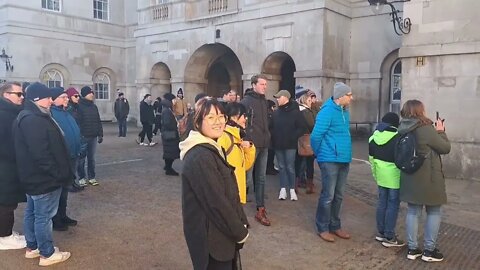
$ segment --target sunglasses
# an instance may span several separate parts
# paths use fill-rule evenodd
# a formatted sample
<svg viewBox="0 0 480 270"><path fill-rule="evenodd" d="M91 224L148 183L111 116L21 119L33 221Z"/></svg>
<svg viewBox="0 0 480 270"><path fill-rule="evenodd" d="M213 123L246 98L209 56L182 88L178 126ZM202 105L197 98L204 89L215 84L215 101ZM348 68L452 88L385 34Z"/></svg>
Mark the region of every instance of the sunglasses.
<svg viewBox="0 0 480 270"><path fill-rule="evenodd" d="M74 95L71 97L79 98L79 95Z"/></svg>
<svg viewBox="0 0 480 270"><path fill-rule="evenodd" d="M22 92L6 92L9 94L13 94L20 98L20 97L24 96L24 93Z"/></svg>

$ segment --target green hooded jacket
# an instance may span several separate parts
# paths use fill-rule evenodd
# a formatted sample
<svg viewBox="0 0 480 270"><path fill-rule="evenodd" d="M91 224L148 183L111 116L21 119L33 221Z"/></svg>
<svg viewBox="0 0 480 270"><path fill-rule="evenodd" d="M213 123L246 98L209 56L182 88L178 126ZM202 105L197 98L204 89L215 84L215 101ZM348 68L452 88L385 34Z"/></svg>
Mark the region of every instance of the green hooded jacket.
<svg viewBox="0 0 480 270"><path fill-rule="evenodd" d="M396 166L394 162L394 148L396 144L398 133L394 127L390 127L382 131L376 130L369 139L369 159L371 166L372 174L377 183L378 186L393 189L400 189L400 171Z"/></svg>

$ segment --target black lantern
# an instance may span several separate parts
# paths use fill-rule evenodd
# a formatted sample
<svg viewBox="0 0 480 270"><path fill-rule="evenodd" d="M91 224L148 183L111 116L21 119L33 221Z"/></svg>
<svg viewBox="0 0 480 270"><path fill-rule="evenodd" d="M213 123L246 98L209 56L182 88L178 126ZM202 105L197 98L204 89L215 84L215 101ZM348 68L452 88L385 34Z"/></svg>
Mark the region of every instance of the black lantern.
<svg viewBox="0 0 480 270"><path fill-rule="evenodd" d="M4 48L3 50L2 48L2 54L0 55L0 59L1 59L5 62L6 70L7 71L13 71L14 69L13 65L11 65L10 60L13 57L8 55L7 55Z"/></svg>
<svg viewBox="0 0 480 270"><path fill-rule="evenodd" d="M391 15L395 33L398 35L408 34L410 32L411 28L411 22L410 18L406 18L402 19L398 14L400 11L395 8L394 3L399 3L408 2L411 0L397 0L393 1L383 0L368 0L369 4L374 8L374 12L379 12L381 8L385 5L386 5L390 6L391 10L390 16Z"/></svg>

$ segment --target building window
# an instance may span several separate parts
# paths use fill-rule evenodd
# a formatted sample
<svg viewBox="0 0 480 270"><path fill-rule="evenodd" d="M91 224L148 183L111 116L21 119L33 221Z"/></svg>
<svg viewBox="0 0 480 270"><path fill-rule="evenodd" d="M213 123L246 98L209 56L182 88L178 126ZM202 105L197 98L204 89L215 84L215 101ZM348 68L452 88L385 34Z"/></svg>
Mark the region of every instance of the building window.
<svg viewBox="0 0 480 270"><path fill-rule="evenodd" d="M110 20L109 19L108 4L108 0L93 0L93 6L94 18L106 21Z"/></svg>
<svg viewBox="0 0 480 270"><path fill-rule="evenodd" d="M44 75L44 82L49 88L54 87L63 87L63 76L59 71L54 69L49 69L51 70L46 71Z"/></svg>
<svg viewBox="0 0 480 270"><path fill-rule="evenodd" d="M61 10L61 0L42 0L42 8L45 9L49 10L54 11L60 12Z"/></svg>
<svg viewBox="0 0 480 270"><path fill-rule="evenodd" d="M100 99L107 100L110 98L109 91L110 93L110 80L109 76L105 73L99 73L99 74L95 76L94 83L94 91L96 99Z"/></svg>
<svg viewBox="0 0 480 270"><path fill-rule="evenodd" d="M402 64L400 60L397 60L392 66L391 77L390 98L390 111L398 113L400 112L401 93L402 89Z"/></svg>

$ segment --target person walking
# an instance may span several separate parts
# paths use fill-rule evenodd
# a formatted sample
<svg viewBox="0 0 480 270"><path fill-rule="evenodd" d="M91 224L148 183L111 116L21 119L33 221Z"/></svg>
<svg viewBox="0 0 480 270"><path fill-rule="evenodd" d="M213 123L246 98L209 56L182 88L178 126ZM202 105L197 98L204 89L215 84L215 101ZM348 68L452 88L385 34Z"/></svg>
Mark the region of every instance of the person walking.
<svg viewBox="0 0 480 270"><path fill-rule="evenodd" d="M13 125L13 132L19 177L21 183L27 195L27 203L24 216L24 227L27 246L25 258L40 258L39 266L47 266L66 261L70 256L70 252L61 252L58 248L54 247L52 235L52 219L55 215L58 208L62 187L71 183L74 176L70 162L70 156L61 130L52 118L49 110L52 103L52 91L41 83L36 82L27 87L24 108L19 114Z"/></svg>
<svg viewBox="0 0 480 270"><path fill-rule="evenodd" d="M406 223L407 239L408 246L407 259L414 260L421 256L422 260L428 262L438 262L444 259L443 254L438 250L437 245L438 234L442 217L441 210L441 206L447 202L447 198L445 182L442 165L441 156L449 153L451 149L451 145L445 132L444 120L440 119L436 119L435 126L433 121L426 116L424 104L418 100L409 100L404 103L401 112L401 119L398 131L401 135L411 132L415 133L417 155L425 157L422 165L418 170L411 174L402 171L400 174L400 200L408 204L407 210ZM419 220L424 207L426 210L426 220L424 230L424 235L423 252L419 249L418 242L418 232Z"/></svg>
<svg viewBox="0 0 480 270"><path fill-rule="evenodd" d="M126 137L127 129L127 120L129 112L129 108L130 109L128 100L125 98L124 93L120 92L118 93L118 97L116 100L114 104L114 113L117 120L119 131L118 137Z"/></svg>
<svg viewBox="0 0 480 270"><path fill-rule="evenodd" d="M159 97L157 97L153 105L154 112L155 116L155 125L153 131L153 135L155 135L155 137L160 129L161 131L161 113L163 108L161 104L162 99Z"/></svg>
<svg viewBox="0 0 480 270"><path fill-rule="evenodd" d="M338 81L334 86L332 97L326 101L317 117L313 131L311 134L311 145L317 159L321 172L322 190L318 202L316 216L316 224L318 235L324 240L328 242L335 242L335 235L344 239L350 239L351 237L349 233L343 229L341 225L340 214L350 163L352 159L352 145L350 133L350 117L348 107L353 99L352 89L349 86Z"/></svg>
<svg viewBox="0 0 480 270"><path fill-rule="evenodd" d="M177 121L172 109L173 104L172 101L176 97L170 93L166 93L163 97L162 104L163 108L162 115L162 124L161 135L163 147L163 157L165 164L164 169L166 175L175 176L180 175L172 167L174 160L179 158L180 154L179 145L180 139L177 126Z"/></svg>
<svg viewBox="0 0 480 270"><path fill-rule="evenodd" d="M88 179L88 183L93 186L100 185L96 178L95 161L95 157L97 145L103 143L103 129L98 109L94 102L94 98L95 98L93 90L88 86L84 86L81 90L81 98L79 102L78 113L78 121L82 138L81 137L82 149L86 149L82 154L79 161L78 167L79 185L86 187L87 183L85 171L85 166L86 160L88 160L87 167Z"/></svg>
<svg viewBox="0 0 480 270"><path fill-rule="evenodd" d="M140 103L140 120L142 124L142 131L138 135L139 138L137 142L142 146L153 146L156 144L153 140L152 130L155 118L154 111L152 104L152 98L150 94L146 94L143 99ZM145 135L146 135L150 143L144 143Z"/></svg>
<svg viewBox="0 0 480 270"><path fill-rule="evenodd" d="M182 172L182 205L183 227L185 237L193 266L194 270L213 269L233 269L237 251L241 248L249 235L247 228L248 222L239 199L239 191L232 167L226 161L223 149L217 142L218 138L222 136L225 127L226 119L222 105L214 98L203 98L197 103L194 124L195 128L185 140L180 143L181 155L184 165Z"/></svg>
<svg viewBox="0 0 480 270"><path fill-rule="evenodd" d="M369 139L369 159L371 166L372 174L378 185L378 197L376 213L377 234L375 237L376 240L381 242L384 247L400 247L406 245L403 241L397 238L395 231L400 202L399 198L400 176L400 171L396 166L394 162L395 152L395 148L399 137L397 129L399 125L399 118L397 114L392 112L388 112L382 118L373 134Z"/></svg>
<svg viewBox="0 0 480 270"><path fill-rule="evenodd" d="M14 139L12 135L12 124L22 109L22 105L24 100L24 94L21 83L16 82L7 82L0 86L0 140L2 143L2 147L0 147L0 250L21 249L26 247L25 237L14 231L13 232L14 220L14 210L18 207L18 203L26 201L25 193L19 181L17 170L17 162L14 145Z"/></svg>

